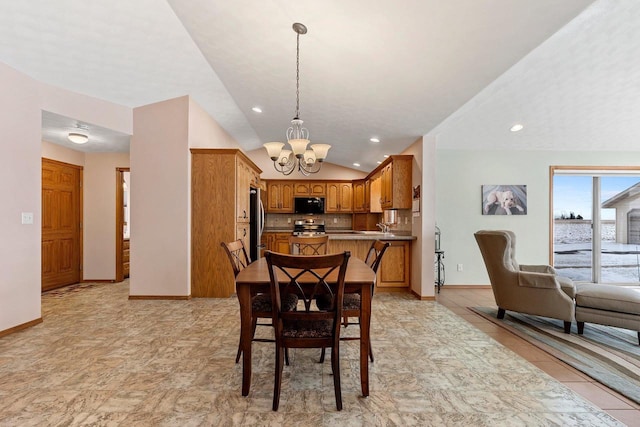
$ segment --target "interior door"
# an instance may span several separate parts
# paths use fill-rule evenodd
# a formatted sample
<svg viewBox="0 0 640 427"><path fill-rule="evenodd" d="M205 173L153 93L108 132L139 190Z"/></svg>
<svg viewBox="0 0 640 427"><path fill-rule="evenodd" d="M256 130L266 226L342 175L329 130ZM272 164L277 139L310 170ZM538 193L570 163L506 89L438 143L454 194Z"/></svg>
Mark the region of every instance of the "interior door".
<svg viewBox="0 0 640 427"><path fill-rule="evenodd" d="M82 167L42 158L42 287L43 291L79 282L81 278L81 184Z"/></svg>

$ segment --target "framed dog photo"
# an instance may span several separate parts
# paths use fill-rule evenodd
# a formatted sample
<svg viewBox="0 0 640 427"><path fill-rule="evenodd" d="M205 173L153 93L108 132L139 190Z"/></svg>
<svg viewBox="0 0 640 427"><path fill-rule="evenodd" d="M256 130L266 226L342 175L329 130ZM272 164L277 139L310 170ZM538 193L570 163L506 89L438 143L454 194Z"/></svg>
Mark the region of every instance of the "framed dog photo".
<svg viewBox="0 0 640 427"><path fill-rule="evenodd" d="M526 185L482 185L482 215L527 215L527 194Z"/></svg>

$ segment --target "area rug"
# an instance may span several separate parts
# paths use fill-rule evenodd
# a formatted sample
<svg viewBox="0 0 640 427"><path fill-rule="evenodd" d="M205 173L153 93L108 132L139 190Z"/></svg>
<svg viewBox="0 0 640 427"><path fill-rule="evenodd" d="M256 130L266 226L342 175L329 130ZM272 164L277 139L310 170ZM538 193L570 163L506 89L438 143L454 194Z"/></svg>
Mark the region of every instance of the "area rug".
<svg viewBox="0 0 640 427"><path fill-rule="evenodd" d="M640 349L637 332L617 328L587 323L583 335L578 335L575 322L572 326L571 334L564 334L563 329L563 321L512 312L508 312L503 319L496 319L497 309L484 307L468 307L469 310L506 329L592 378L632 400L640 405Z"/></svg>

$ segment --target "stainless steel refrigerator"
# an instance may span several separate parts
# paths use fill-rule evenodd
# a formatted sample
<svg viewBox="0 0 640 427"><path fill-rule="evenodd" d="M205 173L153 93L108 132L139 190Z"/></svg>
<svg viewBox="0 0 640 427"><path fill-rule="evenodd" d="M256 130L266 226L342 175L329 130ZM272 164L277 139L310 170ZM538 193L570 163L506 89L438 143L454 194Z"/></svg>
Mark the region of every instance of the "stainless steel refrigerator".
<svg viewBox="0 0 640 427"><path fill-rule="evenodd" d="M265 216L264 207L260 197L260 189L251 187L250 190L250 234L249 247L248 249L250 258L252 261L256 260L260 257L263 246L261 243L261 237L264 230Z"/></svg>

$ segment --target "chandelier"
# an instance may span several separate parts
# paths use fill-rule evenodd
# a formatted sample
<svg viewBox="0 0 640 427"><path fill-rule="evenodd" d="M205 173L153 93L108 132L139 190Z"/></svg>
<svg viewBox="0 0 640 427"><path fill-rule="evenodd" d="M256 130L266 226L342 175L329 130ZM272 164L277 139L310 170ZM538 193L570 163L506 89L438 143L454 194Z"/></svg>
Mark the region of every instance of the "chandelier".
<svg viewBox="0 0 640 427"><path fill-rule="evenodd" d="M303 120L300 119L299 108L299 40L301 34L306 34L307 30L306 26L300 23L294 23L292 27L296 34L297 41L296 48L296 107L295 116L291 122L292 126L287 129L286 135L290 148L284 149L285 144L281 142L268 142L263 145L267 151L268 155L274 163L274 168L284 175L289 175L295 170L297 170L306 176L319 172L324 161L331 146L327 144L314 144L307 148L309 141L309 130L303 127Z"/></svg>

